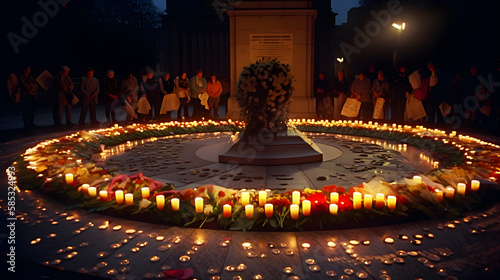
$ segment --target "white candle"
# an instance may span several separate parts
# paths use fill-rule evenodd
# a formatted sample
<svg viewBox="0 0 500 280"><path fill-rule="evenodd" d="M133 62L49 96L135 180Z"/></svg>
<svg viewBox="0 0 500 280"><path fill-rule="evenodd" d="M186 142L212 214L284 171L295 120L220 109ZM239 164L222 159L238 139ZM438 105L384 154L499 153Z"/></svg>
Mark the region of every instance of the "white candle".
<svg viewBox="0 0 500 280"><path fill-rule="evenodd" d="M143 187L142 189L141 187L141 192L143 200L144 199L148 199L150 195L150 192L149 187Z"/></svg>
<svg viewBox="0 0 500 280"><path fill-rule="evenodd" d="M82 189L81 189L84 194L88 194L88 190L90 186L89 184L83 184L82 187Z"/></svg>
<svg viewBox="0 0 500 280"><path fill-rule="evenodd" d="M266 203L267 199L267 195L266 191L259 191L259 206L264 206Z"/></svg>
<svg viewBox="0 0 500 280"><path fill-rule="evenodd" d="M254 213L254 208L252 204L247 204L245 207L245 213L247 218L249 219L253 219Z"/></svg>
<svg viewBox="0 0 500 280"><path fill-rule="evenodd" d="M458 183L457 186L457 192L462 195L465 195L466 191L466 185L463 183Z"/></svg>
<svg viewBox="0 0 500 280"><path fill-rule="evenodd" d="M442 202L443 200L443 192L439 190L436 190L436 194L438 202Z"/></svg>
<svg viewBox="0 0 500 280"><path fill-rule="evenodd" d="M117 204L123 204L124 200L124 194L123 190L119 190L115 191L115 199Z"/></svg>
<svg viewBox="0 0 500 280"><path fill-rule="evenodd" d="M203 198L199 197L196 197L195 200L195 212L198 213L202 213L203 211Z"/></svg>
<svg viewBox="0 0 500 280"><path fill-rule="evenodd" d="M299 205L300 203L300 192L298 191L293 191L292 194L292 204L294 204Z"/></svg>
<svg viewBox="0 0 500 280"><path fill-rule="evenodd" d="M472 180L471 183L471 191L476 191L478 190L480 186L480 182L477 180Z"/></svg>
<svg viewBox="0 0 500 280"><path fill-rule="evenodd" d="M337 192L331 192L330 195L330 203L334 204L338 203L339 195L339 193Z"/></svg>
<svg viewBox="0 0 500 280"><path fill-rule="evenodd" d="M306 200L302 201L302 212L304 216L309 216L311 211L311 202L309 200Z"/></svg>
<svg viewBox="0 0 500 280"><path fill-rule="evenodd" d="M360 209L361 207L362 194L359 192L354 192L353 195L353 208L356 209Z"/></svg>
<svg viewBox="0 0 500 280"><path fill-rule="evenodd" d="M242 192L241 197L241 203L243 206L247 206L245 205L249 204L249 193L247 192Z"/></svg>
<svg viewBox="0 0 500 280"><path fill-rule="evenodd" d="M165 199L164 195L157 195L156 197L156 201L157 207L159 210L163 210L164 208L165 203Z"/></svg>
<svg viewBox="0 0 500 280"><path fill-rule="evenodd" d="M89 196L93 197L97 196L96 195L97 190L96 187L89 187L88 190Z"/></svg>
<svg viewBox="0 0 500 280"><path fill-rule="evenodd" d="M367 209L372 209L372 196L369 194L365 194L364 197L364 202L363 200L364 206L364 208Z"/></svg>
<svg viewBox="0 0 500 280"><path fill-rule="evenodd" d="M65 177L67 184L72 184L74 179L73 175L72 173L69 173L65 174Z"/></svg>
<svg viewBox="0 0 500 280"><path fill-rule="evenodd" d="M293 220L297 220L299 216L299 206L297 204L294 204L290 205L290 215Z"/></svg>
<svg viewBox="0 0 500 280"><path fill-rule="evenodd" d="M445 196L448 199L453 199L454 195L455 189L451 187L447 187L446 189Z"/></svg>
<svg viewBox="0 0 500 280"><path fill-rule="evenodd" d="M384 194L380 193L377 193L376 196L376 200L375 204L377 208L380 208L384 206L385 204L384 198L385 198Z"/></svg>
<svg viewBox="0 0 500 280"><path fill-rule="evenodd" d="M265 214L267 218L268 216L268 218L273 216L273 204L267 203L269 204L265 204Z"/></svg>
<svg viewBox="0 0 500 280"><path fill-rule="evenodd" d="M108 196L108 192L105 190L101 190L99 193L99 199L102 200L107 200Z"/></svg>
<svg viewBox="0 0 500 280"><path fill-rule="evenodd" d="M337 204L333 204L333 203L329 205L330 214L338 214L338 206Z"/></svg>
<svg viewBox="0 0 500 280"><path fill-rule="evenodd" d="M419 176L413 176L413 179L414 183L418 184L422 183L422 178Z"/></svg>
<svg viewBox="0 0 500 280"><path fill-rule="evenodd" d="M173 198L170 200L171 204L171 209L174 211L179 211L180 207L180 202L179 198Z"/></svg>
<svg viewBox="0 0 500 280"><path fill-rule="evenodd" d="M391 195L387 197L387 204L389 209L391 210L395 210L396 206L396 202L397 200L396 196L391 196Z"/></svg>
<svg viewBox="0 0 500 280"><path fill-rule="evenodd" d="M128 205L132 205L133 203L133 195L132 193L129 193L125 194L125 204Z"/></svg>
<svg viewBox="0 0 500 280"><path fill-rule="evenodd" d="M223 216L226 218L230 218L232 213L232 206L229 204L225 204L223 207Z"/></svg>

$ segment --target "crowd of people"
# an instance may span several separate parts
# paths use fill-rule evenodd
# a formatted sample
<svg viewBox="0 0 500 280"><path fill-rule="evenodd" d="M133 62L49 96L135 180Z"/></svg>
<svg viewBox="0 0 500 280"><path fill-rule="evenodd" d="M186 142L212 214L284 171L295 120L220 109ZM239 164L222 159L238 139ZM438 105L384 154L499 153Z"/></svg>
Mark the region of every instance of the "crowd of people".
<svg viewBox="0 0 500 280"><path fill-rule="evenodd" d="M437 68L436 63L430 62L424 67L411 68L406 65L400 65L395 73L391 75L383 69L377 70L373 64L365 71L359 71L349 83L343 71L339 71L333 81L329 81L322 72L314 82L314 96L316 100L316 115L318 119L358 119L366 121L388 120L398 123L426 124L430 126L463 125L471 127L498 127L499 121L500 87L495 81L500 81L500 64L495 71L481 73L477 66L472 66L468 74L456 73L450 78Z"/></svg>
<svg viewBox="0 0 500 280"><path fill-rule="evenodd" d="M167 121L172 119L172 111L178 111L176 116L181 119L219 118L218 111L221 95L223 91L222 86L216 75L211 75L208 83L200 69L190 80L185 71L178 76L173 79L169 73L156 77L151 69L144 70L141 74L139 80L129 71L122 80L117 79L113 70L108 70L104 78L100 81L94 77L95 70L89 67L80 79L76 88L70 76L70 67L62 66L59 72L53 79L54 95L52 99L54 124L60 127L63 123L63 112L65 112L65 125L76 125L72 119L72 111L78 103L81 109L78 124L85 126L88 114L92 125L100 124L97 117L96 106L100 101L104 104L106 123L116 123L120 121L135 122L139 121L144 122ZM35 106L39 88L38 83L32 75L30 67L26 67L19 77L13 74L9 77L8 84L9 94L14 102L22 104L22 117L25 128L35 128ZM123 109L126 113L126 120L116 120L116 109Z"/></svg>

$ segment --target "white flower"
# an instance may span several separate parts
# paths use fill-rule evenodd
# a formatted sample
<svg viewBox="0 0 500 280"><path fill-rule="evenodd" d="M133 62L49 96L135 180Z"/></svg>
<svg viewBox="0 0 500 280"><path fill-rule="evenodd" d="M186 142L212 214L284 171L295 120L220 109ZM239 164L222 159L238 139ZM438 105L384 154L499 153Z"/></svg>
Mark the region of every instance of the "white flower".
<svg viewBox="0 0 500 280"><path fill-rule="evenodd" d="M139 210L140 210L147 207L151 204L151 203L152 202L147 199L142 199L139 203Z"/></svg>
<svg viewBox="0 0 500 280"><path fill-rule="evenodd" d="M203 211L206 216L207 214L207 216L213 212L213 206L211 204L207 204L204 209L204 211Z"/></svg>

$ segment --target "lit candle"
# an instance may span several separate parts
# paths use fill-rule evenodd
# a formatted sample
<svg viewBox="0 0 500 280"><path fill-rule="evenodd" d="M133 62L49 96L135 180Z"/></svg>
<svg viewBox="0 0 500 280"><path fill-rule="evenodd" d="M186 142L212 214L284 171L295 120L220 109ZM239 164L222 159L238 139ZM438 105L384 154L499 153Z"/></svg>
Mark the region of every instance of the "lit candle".
<svg viewBox="0 0 500 280"><path fill-rule="evenodd" d="M458 183L457 186L457 192L462 195L465 195L466 189L466 185L463 183Z"/></svg>
<svg viewBox="0 0 500 280"><path fill-rule="evenodd" d="M333 203L329 205L330 214L338 214L338 206L337 204L333 204Z"/></svg>
<svg viewBox="0 0 500 280"><path fill-rule="evenodd" d="M115 193L115 199L117 204L123 204L124 200L124 194L123 190L117 190Z"/></svg>
<svg viewBox="0 0 500 280"><path fill-rule="evenodd" d="M74 178L72 173L68 173L64 175L66 176L65 177L67 184L72 184L73 182L73 180Z"/></svg>
<svg viewBox="0 0 500 280"><path fill-rule="evenodd" d="M438 201L438 202L442 202L443 200L443 192L439 190L436 190L436 194Z"/></svg>
<svg viewBox="0 0 500 280"><path fill-rule="evenodd" d="M304 216L308 216L310 215L311 207L311 202L309 200L305 200L303 201L302 202L302 212Z"/></svg>
<svg viewBox="0 0 500 280"><path fill-rule="evenodd" d="M254 208L252 204L247 204L245 207L245 213L247 218L249 219L253 219L254 213Z"/></svg>
<svg viewBox="0 0 500 280"><path fill-rule="evenodd" d="M157 207L159 210L163 210L165 205L165 199L164 195L157 195L156 197L156 201Z"/></svg>
<svg viewBox="0 0 500 280"><path fill-rule="evenodd" d="M353 208L356 209L360 209L361 207L362 194L359 192L354 192L353 195Z"/></svg>
<svg viewBox="0 0 500 280"><path fill-rule="evenodd" d="M99 193L99 199L102 200L106 200L108 197L108 192L105 190L101 190Z"/></svg>
<svg viewBox="0 0 500 280"><path fill-rule="evenodd" d="M471 183L471 189L472 191L476 191L478 190L480 186L480 182L477 180L472 180Z"/></svg>
<svg viewBox="0 0 500 280"><path fill-rule="evenodd" d="M385 204L384 198L384 194L380 193L377 193L376 196L376 200L375 204L377 208L380 208L384 206Z"/></svg>
<svg viewBox="0 0 500 280"><path fill-rule="evenodd" d="M132 193L129 193L125 194L125 204L128 205L132 205L133 203L133 195Z"/></svg>
<svg viewBox="0 0 500 280"><path fill-rule="evenodd" d="M419 176L413 176L413 179L414 183L418 184L422 183L422 178Z"/></svg>
<svg viewBox="0 0 500 280"><path fill-rule="evenodd" d="M230 218L232 213L232 206L229 204L225 204L223 207L223 216L226 218Z"/></svg>
<svg viewBox="0 0 500 280"><path fill-rule="evenodd" d="M268 218L273 216L273 205L269 203L267 204L265 204L265 214L267 218L268 216Z"/></svg>
<svg viewBox="0 0 500 280"><path fill-rule="evenodd" d="M95 197L96 195L97 190L96 187L89 187L88 190L88 192L91 197Z"/></svg>
<svg viewBox="0 0 500 280"><path fill-rule="evenodd" d="M396 200L397 202L396 196L391 196L391 195L387 197L387 204L389 209L391 210L395 210L396 206Z"/></svg>
<svg viewBox="0 0 500 280"><path fill-rule="evenodd" d="M448 199L453 199L454 195L455 189L451 187L447 187L446 189L445 196Z"/></svg>
<svg viewBox="0 0 500 280"><path fill-rule="evenodd" d="M180 207L180 202L179 198L173 198L170 200L171 204L171 209L174 211L179 211Z"/></svg>
<svg viewBox="0 0 500 280"><path fill-rule="evenodd" d="M294 204L290 205L290 215L293 220L297 220L299 216L299 206L297 204Z"/></svg>
<svg viewBox="0 0 500 280"><path fill-rule="evenodd" d="M150 192L149 187L143 187L142 189L141 187L142 198L144 199L148 199L150 195Z"/></svg>
<svg viewBox="0 0 500 280"><path fill-rule="evenodd" d="M330 195L330 203L334 204L338 203L339 195L339 193L337 192L331 192Z"/></svg>
<svg viewBox="0 0 500 280"><path fill-rule="evenodd" d="M292 194L292 204L294 204L299 205L300 203L300 192L298 191L293 191Z"/></svg>
<svg viewBox="0 0 500 280"><path fill-rule="evenodd" d="M202 213L203 211L203 198L199 197L196 197L195 200L195 212L198 213Z"/></svg>
<svg viewBox="0 0 500 280"><path fill-rule="evenodd" d="M241 197L241 202L243 206L247 206L245 205L249 204L249 199L250 201L249 194L248 192L242 192Z"/></svg>
<svg viewBox="0 0 500 280"><path fill-rule="evenodd" d="M364 196L364 202L363 200L364 206L364 208L367 209L372 209L372 195L366 194Z"/></svg>
<svg viewBox="0 0 500 280"><path fill-rule="evenodd" d="M259 206L264 206L266 203L267 198L267 194L266 191L259 191Z"/></svg>
<svg viewBox="0 0 500 280"><path fill-rule="evenodd" d="M81 189L84 194L88 194L88 190L90 186L89 184L83 184L81 187L83 188Z"/></svg>

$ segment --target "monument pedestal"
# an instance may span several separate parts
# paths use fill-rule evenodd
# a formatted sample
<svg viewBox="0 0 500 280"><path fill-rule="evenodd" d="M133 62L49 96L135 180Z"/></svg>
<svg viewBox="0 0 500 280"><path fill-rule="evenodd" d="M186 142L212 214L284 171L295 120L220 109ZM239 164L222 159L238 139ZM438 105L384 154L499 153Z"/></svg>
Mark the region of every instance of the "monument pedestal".
<svg viewBox="0 0 500 280"><path fill-rule="evenodd" d="M275 136L271 134L262 134L255 136L250 136L236 141L227 152L219 155L219 162L224 163L247 165L277 165L298 164L315 162L319 162L323 161L323 154L317 145L311 140L306 137L299 131L294 128L289 128L288 133Z"/></svg>

